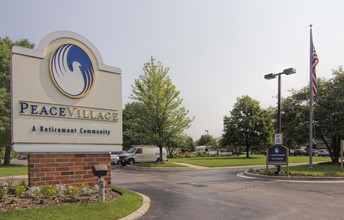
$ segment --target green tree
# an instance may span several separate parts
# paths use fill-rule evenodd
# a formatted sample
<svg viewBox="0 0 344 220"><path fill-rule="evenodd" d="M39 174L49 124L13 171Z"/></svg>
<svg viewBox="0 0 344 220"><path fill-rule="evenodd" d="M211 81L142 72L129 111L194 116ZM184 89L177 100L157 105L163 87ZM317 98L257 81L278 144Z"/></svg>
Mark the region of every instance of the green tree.
<svg viewBox="0 0 344 220"><path fill-rule="evenodd" d="M133 103L129 103L125 104L123 111L123 146L124 150L128 150L130 149L132 145L139 145L148 144L147 135L143 126L143 122L141 117L137 117L142 114L141 113L141 105L137 102L131 102Z"/></svg>
<svg viewBox="0 0 344 220"><path fill-rule="evenodd" d="M185 140L182 146L181 147L181 151L184 152L191 152L195 151L195 144L192 137L188 136L186 136Z"/></svg>
<svg viewBox="0 0 344 220"><path fill-rule="evenodd" d="M160 157L162 160L162 147L174 138L182 135L185 129L189 128L193 119L188 117L188 112L185 108L181 106L183 99L179 98L180 92L176 90L176 89L168 75L167 76L169 69L162 66L161 62L157 62L156 63L152 56L150 62L145 63L143 69L143 74L139 76L139 79L135 80L135 84L131 87L133 88L131 98L140 104L142 108L139 116L142 120L142 126L147 135L147 141L151 144L157 145L160 149Z"/></svg>
<svg viewBox="0 0 344 220"><path fill-rule="evenodd" d="M226 143L228 145L235 145L241 147L245 147L247 153L246 157L249 157L249 153L250 149L255 150L266 148L272 141L273 132L271 116L267 110L262 110L260 106L258 101L254 100L246 95L238 98L229 116L224 116L224 130L223 139L222 143Z"/></svg>
<svg viewBox="0 0 344 220"><path fill-rule="evenodd" d="M314 138L323 141L330 153L332 162L337 164L340 152L340 140L344 139L344 113L343 109L344 103L344 72L342 67L337 70L333 70L333 78L328 80L318 78L318 92L314 99ZM309 86L307 86L298 91L292 91L292 96L289 97L283 100L282 109L282 129L284 138L284 142L287 146L308 144L309 140Z"/></svg>
<svg viewBox="0 0 344 220"><path fill-rule="evenodd" d="M207 135L201 135L200 139L196 142L197 146L209 146L209 142L210 144L214 139L211 135L205 134Z"/></svg>
<svg viewBox="0 0 344 220"><path fill-rule="evenodd" d="M30 42L26 39L14 42L7 37L1 38L0 36L0 97L0 130L0 141L1 147L5 147L5 157L4 164L6 165L10 164L10 157L12 149L11 148L11 117L10 84L10 80L9 76L10 72L10 64L11 48L16 45L22 47L33 48L34 44Z"/></svg>
<svg viewBox="0 0 344 220"><path fill-rule="evenodd" d="M292 149L297 147L295 146L307 145L309 138L309 89L310 88L306 87L298 91L292 90L292 95L286 98L282 99L281 110L282 124L283 141L284 145ZM273 118L277 118L277 109L275 109Z"/></svg>
<svg viewBox="0 0 344 220"><path fill-rule="evenodd" d="M178 136L173 137L171 137L167 143L166 144L167 150L170 158L174 157L175 152L176 154L177 149L181 149L185 143L187 137L183 135Z"/></svg>
<svg viewBox="0 0 344 220"><path fill-rule="evenodd" d="M222 147L222 141L221 139L223 138L213 138L209 143L210 148L214 150L216 150L217 154L216 152L216 156L219 156L220 150Z"/></svg>
<svg viewBox="0 0 344 220"><path fill-rule="evenodd" d="M323 141L330 153L332 162L334 163L338 162L340 151L340 140L344 138L344 113L343 109L344 103L344 72L342 68L337 69L339 70L333 70L333 78L328 80L318 78L318 92L314 99L314 138ZM284 143L290 146L295 145L303 145L308 144L309 140L309 86L307 86L298 91L292 91L292 96L289 97L283 100L282 109L282 129L284 136Z"/></svg>
<svg viewBox="0 0 344 220"><path fill-rule="evenodd" d="M319 81L318 85L318 93L314 100L315 103L314 108L315 132L315 137L320 139L324 142L328 149L331 155L332 162L334 163L338 162L338 160L340 153L340 141L344 139L344 113L343 109L344 105L344 72L342 66L337 70L333 70L333 78L327 81Z"/></svg>

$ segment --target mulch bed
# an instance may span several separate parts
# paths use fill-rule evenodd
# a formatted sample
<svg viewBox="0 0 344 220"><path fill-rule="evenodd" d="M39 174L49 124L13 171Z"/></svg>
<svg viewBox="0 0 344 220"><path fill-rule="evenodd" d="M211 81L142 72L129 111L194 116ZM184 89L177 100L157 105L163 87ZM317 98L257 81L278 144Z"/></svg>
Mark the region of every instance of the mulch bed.
<svg viewBox="0 0 344 220"><path fill-rule="evenodd" d="M17 210L26 209L55 206L61 206L74 204L87 203L94 203L99 201L98 198L97 193L93 193L88 196L76 195L78 196L64 195L61 197L50 197L52 198L42 197L32 198L18 197L15 193L14 188L9 188L7 198L0 199L0 212L4 211L13 210ZM120 194L111 190L112 189L107 189L105 193L105 202L111 201L119 197Z"/></svg>

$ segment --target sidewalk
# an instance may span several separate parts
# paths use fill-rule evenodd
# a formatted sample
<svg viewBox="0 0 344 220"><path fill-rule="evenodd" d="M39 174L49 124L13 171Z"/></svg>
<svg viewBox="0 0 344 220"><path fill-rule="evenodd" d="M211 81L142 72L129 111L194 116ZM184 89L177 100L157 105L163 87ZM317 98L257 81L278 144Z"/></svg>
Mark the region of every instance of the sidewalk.
<svg viewBox="0 0 344 220"><path fill-rule="evenodd" d="M176 164L180 165L194 169L209 169L211 168L200 166L194 165L186 163L180 163L174 162L174 164Z"/></svg>

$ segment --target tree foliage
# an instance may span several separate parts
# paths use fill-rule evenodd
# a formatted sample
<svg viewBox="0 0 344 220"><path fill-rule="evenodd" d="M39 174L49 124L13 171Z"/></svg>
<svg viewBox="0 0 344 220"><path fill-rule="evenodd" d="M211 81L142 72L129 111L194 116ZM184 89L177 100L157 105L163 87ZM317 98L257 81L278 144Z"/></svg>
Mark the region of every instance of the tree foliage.
<svg viewBox="0 0 344 220"><path fill-rule="evenodd" d="M273 132L271 116L267 110L262 110L260 106L258 101L254 100L248 96L243 96L238 98L229 116L224 116L224 132L222 141L222 144L236 148L240 148L244 147L247 153L246 157L249 157L249 153L250 149L259 150L267 147L272 141L272 136Z"/></svg>
<svg viewBox="0 0 344 220"><path fill-rule="evenodd" d="M4 164L10 164L11 144L11 117L10 84L10 77L9 79L10 71L10 64L11 48L16 45L22 47L33 48L34 44L30 42L26 39L14 42L7 37L1 38L0 36L0 143L0 147L5 147L5 159Z"/></svg>
<svg viewBox="0 0 344 220"><path fill-rule="evenodd" d="M285 146L292 149L298 146L307 145L309 138L309 87L301 89L300 91L292 91L292 95L282 100L281 114L282 120L282 124L283 142ZM277 111L276 109L274 118L277 118Z"/></svg>
<svg viewBox="0 0 344 220"><path fill-rule="evenodd" d="M342 68L337 69L339 70L333 70L333 78L328 80L318 78L318 92L314 99L314 104L313 108L314 112L314 138L324 142L331 155L332 162L338 162L338 158L340 153L340 140L344 139L344 113L343 109L344 103L344 72ZM298 91L293 91L291 96L283 100L282 109L282 130L284 134L284 142L291 146L294 145L307 145L309 141L309 86L307 86Z"/></svg>
<svg viewBox="0 0 344 220"><path fill-rule="evenodd" d="M188 136L186 136L185 140L182 146L181 147L181 151L184 152L191 152L195 151L195 144L192 137Z"/></svg>
<svg viewBox="0 0 344 220"><path fill-rule="evenodd" d="M144 121L143 121L141 117L139 117L141 114L142 109L141 111L142 106L137 102L131 102L133 103L128 103L124 106L123 113L123 146L124 150L126 150L130 149L132 145L138 145L149 144L147 137L146 131L143 126Z"/></svg>
<svg viewBox="0 0 344 220"><path fill-rule="evenodd" d="M340 141L344 139L344 74L343 68L339 68L338 70L333 70L333 78L327 81L323 81L319 86L318 93L315 99L314 111L315 129L315 137L320 139L324 142L328 149L331 155L332 162L338 162L338 158L340 154Z"/></svg>
<svg viewBox="0 0 344 220"><path fill-rule="evenodd" d="M201 135L200 139L196 142L197 146L210 146L210 143L213 143L214 138L210 135L206 134L208 135Z"/></svg>
<svg viewBox="0 0 344 220"><path fill-rule="evenodd" d="M181 106L183 99L179 98L180 92L176 90L176 89L168 75L167 76L169 69L162 66L161 62L157 62L156 63L152 56L150 62L145 63L143 69L143 74L139 76L139 79L135 80L135 84L131 87L133 88L131 98L132 99L140 104L140 115L136 115L143 121L141 125L146 134L147 141L151 144L157 145L160 149L160 156L162 159L162 147L170 142L183 135L185 129L189 128L193 119L188 117L188 112L185 108Z"/></svg>

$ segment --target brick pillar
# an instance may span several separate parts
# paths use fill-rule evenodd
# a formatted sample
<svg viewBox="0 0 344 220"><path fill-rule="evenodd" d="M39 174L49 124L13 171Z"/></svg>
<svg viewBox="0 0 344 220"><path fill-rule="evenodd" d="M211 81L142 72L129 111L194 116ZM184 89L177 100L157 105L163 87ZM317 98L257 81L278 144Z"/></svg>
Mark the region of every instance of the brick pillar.
<svg viewBox="0 0 344 220"><path fill-rule="evenodd" d="M107 175L103 177L106 183L107 188L111 186L111 162L109 153L29 153L28 158L28 172L29 186L39 186L47 184L60 184L73 185L88 184L91 188L96 184L98 177L93 176L92 169L93 165L106 165L108 168Z"/></svg>

